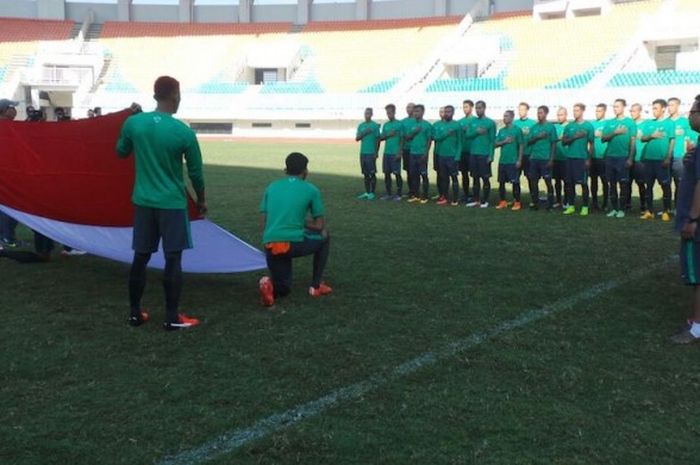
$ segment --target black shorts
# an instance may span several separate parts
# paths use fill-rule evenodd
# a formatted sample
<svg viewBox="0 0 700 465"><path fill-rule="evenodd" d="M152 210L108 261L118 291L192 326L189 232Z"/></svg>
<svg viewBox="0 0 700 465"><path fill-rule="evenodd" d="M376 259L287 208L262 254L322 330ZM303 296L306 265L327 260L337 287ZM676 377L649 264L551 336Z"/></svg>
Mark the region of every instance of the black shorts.
<svg viewBox="0 0 700 465"><path fill-rule="evenodd" d="M553 165L552 172L552 177L556 180L565 180L567 171L566 170L566 160L555 160Z"/></svg>
<svg viewBox="0 0 700 465"><path fill-rule="evenodd" d="M489 178L492 176L491 167L491 159L487 156L476 155L472 154L470 157L470 172L473 178Z"/></svg>
<svg viewBox="0 0 700 465"><path fill-rule="evenodd" d="M428 172L427 164L427 157L419 154L410 154L410 172L422 176L427 176Z"/></svg>
<svg viewBox="0 0 700 465"><path fill-rule="evenodd" d="M548 165L549 161L545 160L531 159L529 168L528 178L538 180L541 178L546 179L551 179L552 175L552 170Z"/></svg>
<svg viewBox="0 0 700 465"><path fill-rule="evenodd" d="M467 173L469 172L470 164L470 153L468 152L462 152L461 155L459 162L459 171L463 173Z"/></svg>
<svg viewBox="0 0 700 465"><path fill-rule="evenodd" d="M670 183L670 167L662 167L663 161L659 160L648 160L644 162L646 177L646 182L649 183L656 181L662 185L666 185Z"/></svg>
<svg viewBox="0 0 700 465"><path fill-rule="evenodd" d="M450 157L440 157L438 160L438 171L441 175L445 175L450 176L457 175L459 171L458 163L454 158Z"/></svg>
<svg viewBox="0 0 700 465"><path fill-rule="evenodd" d="M407 172L409 171L410 167L410 150L406 149L405 148L402 152L402 157L403 169Z"/></svg>
<svg viewBox="0 0 700 465"><path fill-rule="evenodd" d="M164 252L177 252L192 248L192 243L188 213L187 209L159 209L135 205L135 211L132 248L136 253L155 253L158 249L159 243L162 237L162 248Z"/></svg>
<svg viewBox="0 0 700 465"><path fill-rule="evenodd" d="M606 157L606 180L611 183L624 182L629 182L630 178L630 170L627 165L628 157Z"/></svg>
<svg viewBox="0 0 700 465"><path fill-rule="evenodd" d="M401 170L401 159L396 160L397 156L388 154L390 155L385 154L383 158L383 174L400 174Z"/></svg>
<svg viewBox="0 0 700 465"><path fill-rule="evenodd" d="M641 183L647 183L647 178L646 169L644 163L640 161L636 161L633 166L631 170L631 177L634 182Z"/></svg>
<svg viewBox="0 0 700 465"><path fill-rule="evenodd" d="M530 166L530 162L531 158L529 154L527 155L524 154L522 158L521 171L521 173L524 173L526 177L527 176L529 175Z"/></svg>
<svg viewBox="0 0 700 465"><path fill-rule="evenodd" d="M686 284L691 285L698 285L700 276L700 243L690 240L681 240L680 260L681 276Z"/></svg>
<svg viewBox="0 0 700 465"><path fill-rule="evenodd" d="M505 183L520 184L520 173L515 164L511 163L512 164L499 164L498 171L498 183Z"/></svg>
<svg viewBox="0 0 700 465"><path fill-rule="evenodd" d="M376 174L377 171L376 166L376 159L374 155L361 155L360 160L361 170L361 174L368 176Z"/></svg>
<svg viewBox="0 0 700 465"><path fill-rule="evenodd" d="M566 182L570 184L586 184L587 182L588 175L586 167L586 159L567 159L565 163L566 163Z"/></svg>
<svg viewBox="0 0 700 465"><path fill-rule="evenodd" d="M593 159L591 163L590 172L590 177L600 177L604 179L606 178L606 166L605 159Z"/></svg>

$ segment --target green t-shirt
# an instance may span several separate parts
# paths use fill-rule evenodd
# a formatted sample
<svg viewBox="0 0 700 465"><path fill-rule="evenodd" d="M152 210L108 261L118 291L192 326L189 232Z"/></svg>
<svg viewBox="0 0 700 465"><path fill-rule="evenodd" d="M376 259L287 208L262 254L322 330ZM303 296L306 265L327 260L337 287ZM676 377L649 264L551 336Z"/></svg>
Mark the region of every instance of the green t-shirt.
<svg viewBox="0 0 700 465"><path fill-rule="evenodd" d="M568 145L567 154L567 158L572 159L587 159L589 156L589 143L594 142L594 129L591 123L586 121L580 123L575 121L566 126L563 134L568 138L574 137L579 132L584 132L586 133L585 137L579 138L573 141Z"/></svg>
<svg viewBox="0 0 700 465"><path fill-rule="evenodd" d="M471 140L467 136L468 129L472 121L476 118L474 115L470 115L459 120L459 122L462 132L461 131L462 143L462 151L466 153L470 153L471 145Z"/></svg>
<svg viewBox="0 0 700 465"><path fill-rule="evenodd" d="M406 140L406 137L415 123L415 119L411 117L407 117L401 120L402 130L402 135L404 142L403 146L403 150L408 150L410 147L410 142Z"/></svg>
<svg viewBox="0 0 700 465"><path fill-rule="evenodd" d="M399 154L403 132L403 123L397 120L392 121L388 121L382 126L381 136L385 139L384 152L384 156L395 156ZM393 131L394 135L390 136Z"/></svg>
<svg viewBox="0 0 700 465"><path fill-rule="evenodd" d="M433 134L433 138L436 142L434 146L434 155L439 157L440 149L439 145L435 139L435 135L440 131L442 126L445 124L445 120L440 119L432 124Z"/></svg>
<svg viewBox="0 0 700 465"><path fill-rule="evenodd" d="M635 162L638 162L642 160L644 150L646 145L641 139L643 135L643 128L647 121L642 119L634 122L637 124L637 132L635 144L636 146L635 158Z"/></svg>
<svg viewBox="0 0 700 465"><path fill-rule="evenodd" d="M305 224L308 213L313 219L323 216L325 212L319 189L312 184L295 176L290 176L271 183L265 191L260 206L260 212L266 214L265 228L263 234L263 243L278 242L302 242L305 235Z"/></svg>
<svg viewBox="0 0 700 465"><path fill-rule="evenodd" d="M514 120L513 125L521 129L523 136L524 152L524 156L530 156L531 152L531 147L527 143L531 127L537 124L535 120L527 118L523 119L517 118L519 119Z"/></svg>
<svg viewBox="0 0 700 465"><path fill-rule="evenodd" d="M495 138L496 134L496 125L494 121L486 116L480 118L477 117L473 119L467 129L467 138L471 139L470 155L483 156L493 159ZM483 134L478 133L479 129L486 130Z"/></svg>
<svg viewBox="0 0 700 465"><path fill-rule="evenodd" d="M364 122L359 125L357 129L356 137L358 137L366 130L372 131L361 139L360 154L364 156L375 156L377 152L380 130L379 124L373 121Z"/></svg>
<svg viewBox="0 0 700 465"><path fill-rule="evenodd" d="M523 137L522 130L514 125L510 127L504 127L499 130L496 138L496 142L501 142L511 137L513 141L500 146L500 151L499 164L515 164L518 160L520 147L523 145Z"/></svg>
<svg viewBox="0 0 700 465"><path fill-rule="evenodd" d="M596 120L590 121L594 129L594 133L595 137L594 142L594 159L604 159L607 147L607 143L602 141L603 128L608 121L604 119Z"/></svg>
<svg viewBox="0 0 700 465"><path fill-rule="evenodd" d="M662 133L664 137L657 139L653 139L647 142L644 151L643 160L663 160L667 157L670 144L674 137L675 124L669 119L664 119L660 120L649 120L645 122L643 129L643 135L647 137L658 131Z"/></svg>
<svg viewBox="0 0 700 465"><path fill-rule="evenodd" d="M123 124L116 149L119 156L126 157L133 152L135 156L135 180L132 198L133 203L139 206L164 209L183 209L187 207L186 187L183 175L183 155L186 163L189 178L195 191L204 191L204 184L202 158L196 135L186 124L174 118L171 114L155 111L132 115Z"/></svg>
<svg viewBox="0 0 700 465"><path fill-rule="evenodd" d="M556 122L555 126L557 133L558 142L557 143L557 147L555 155L555 161L565 161L567 157L568 147L564 146L561 139L564 133L566 127L570 125L570 123L560 123Z"/></svg>
<svg viewBox="0 0 700 465"><path fill-rule="evenodd" d="M454 120L449 121L442 121L433 125L434 133L434 139L436 142L435 152L439 157L452 158L459 160L461 156L462 147L461 142L462 137L461 132L461 127L459 122Z"/></svg>
<svg viewBox="0 0 700 465"><path fill-rule="evenodd" d="M675 136L675 143L673 157L675 159L684 158L686 151L686 141L692 137L692 130L690 127L688 118L681 116L674 120L670 118L669 119L674 124L675 128L674 132Z"/></svg>
<svg viewBox="0 0 700 465"><path fill-rule="evenodd" d="M632 138L637 136L637 131L636 123L630 117L624 117L619 119L615 118L608 120L603 127L602 132L603 136L610 136L616 129L624 129L626 133L618 135L614 135L612 139L608 142L605 157L618 158L629 157L630 153L630 146Z"/></svg>
<svg viewBox="0 0 700 465"><path fill-rule="evenodd" d="M537 123L531 127L529 136L531 140L543 133L547 135L546 137L537 141L531 145L531 160L549 160L551 156L551 144L557 142L558 138L555 126L549 122L545 122L543 123Z"/></svg>
<svg viewBox="0 0 700 465"><path fill-rule="evenodd" d="M411 134L417 126L421 128L420 132L416 133L409 142L410 154L420 156L424 156L428 154L429 147L433 134L433 126L428 122L424 120L419 121L413 120L408 125L406 135Z"/></svg>

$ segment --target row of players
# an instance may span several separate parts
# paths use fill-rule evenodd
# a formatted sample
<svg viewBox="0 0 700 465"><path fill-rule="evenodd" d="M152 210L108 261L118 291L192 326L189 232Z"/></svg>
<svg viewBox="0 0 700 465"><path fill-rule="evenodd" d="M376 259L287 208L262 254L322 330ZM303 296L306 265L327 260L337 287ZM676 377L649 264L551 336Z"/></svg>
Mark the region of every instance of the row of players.
<svg viewBox="0 0 700 465"><path fill-rule="evenodd" d="M360 142L360 162L366 190L359 198L369 200L375 199L377 160L381 142L385 143L382 165L386 189L384 200L400 200L403 188L402 165L408 176L408 202L427 203L429 196L428 157L433 144L433 168L437 173L437 205L459 205L459 174L462 179L463 198L467 207L489 207L491 168L496 149L500 150L498 169L499 197L498 210L510 207L506 199L506 184L511 183L514 200L512 210L521 210L520 177L525 173L532 198L531 209L538 209L540 179L545 180L547 209L562 205L567 216L575 213L576 186L580 186L582 197L581 215L588 216L590 196L593 209L600 209L598 198L599 180L602 185L602 209L611 217L622 218L631 207L632 181L638 186L643 219L653 219L653 188L657 181L663 190L662 220L670 221L673 179L677 191L683 170L683 156L693 149L698 136L689 126L688 119L679 113L680 99L656 100L652 103L653 119L643 120L641 104L631 105L629 118L626 114L627 102L622 98L613 103L614 118L606 119L607 105L602 103L596 106L596 120L584 120L585 105L579 102L573 106L573 121L569 121L567 108L558 108L556 124L548 121L549 108L543 105L537 108L537 121L528 118L529 104L522 102L518 108L518 119L510 109L503 114L503 127L498 130L495 121L485 116L486 102L465 100L463 104L464 118L455 121L453 105L440 108L440 120L432 124L424 120L425 106L409 103L406 108L407 117L400 121L396 117L396 107L392 104L385 106L388 121L381 126L373 120L373 109L366 108L363 121L357 128L356 141ZM393 195L393 175L395 179L397 195Z"/></svg>

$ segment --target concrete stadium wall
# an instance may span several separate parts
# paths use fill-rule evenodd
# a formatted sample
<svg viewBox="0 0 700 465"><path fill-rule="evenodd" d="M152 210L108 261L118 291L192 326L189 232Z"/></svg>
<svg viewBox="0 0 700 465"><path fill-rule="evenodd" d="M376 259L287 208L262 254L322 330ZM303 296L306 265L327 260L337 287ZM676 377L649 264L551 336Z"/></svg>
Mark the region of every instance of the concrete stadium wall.
<svg viewBox="0 0 700 465"><path fill-rule="evenodd" d="M195 5L194 10L194 22L211 23L224 23L239 22L239 17L238 8L224 5Z"/></svg>
<svg viewBox="0 0 700 465"><path fill-rule="evenodd" d="M32 18L38 18L38 10L36 1L24 0L16 0L10 1L0 2L0 16L9 17Z"/></svg>
<svg viewBox="0 0 700 465"><path fill-rule="evenodd" d="M106 21L113 21L117 19L117 4L98 4L76 3L66 3L66 18L78 22L84 21L89 11L93 11L95 15L95 21L98 23L103 23Z"/></svg>
<svg viewBox="0 0 700 465"><path fill-rule="evenodd" d="M326 4L311 4L310 21L327 21L355 19L356 4L352 3Z"/></svg>
<svg viewBox="0 0 700 465"><path fill-rule="evenodd" d="M252 10L252 16L251 21L256 23L279 22L295 22L297 14L297 5L255 5L254 3Z"/></svg>
<svg viewBox="0 0 700 465"><path fill-rule="evenodd" d="M404 18L427 17L435 15L435 7L434 2L422 0L394 0L396 1L376 2L371 4L369 8L369 15L370 19L389 19ZM464 4L471 0L462 0Z"/></svg>
<svg viewBox="0 0 700 465"><path fill-rule="evenodd" d="M179 18L178 5L145 5L140 4L136 5L131 5L131 20L138 22L178 22Z"/></svg>

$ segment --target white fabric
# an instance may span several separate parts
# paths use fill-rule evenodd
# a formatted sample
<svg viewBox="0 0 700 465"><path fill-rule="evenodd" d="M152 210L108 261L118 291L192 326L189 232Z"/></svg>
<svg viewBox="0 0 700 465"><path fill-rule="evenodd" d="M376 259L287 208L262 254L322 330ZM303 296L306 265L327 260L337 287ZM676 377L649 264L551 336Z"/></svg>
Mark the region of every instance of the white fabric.
<svg viewBox="0 0 700 465"><path fill-rule="evenodd" d="M194 248L184 251L182 264L184 272L197 273L231 273L257 270L266 268L265 258L263 253L210 221L205 219L192 221L191 229ZM1 210L21 223L59 243L102 257L130 264L133 258L132 243L132 227L107 227L73 224L49 219L25 213L0 205ZM151 259L149 267L163 269L164 261L161 249Z"/></svg>

